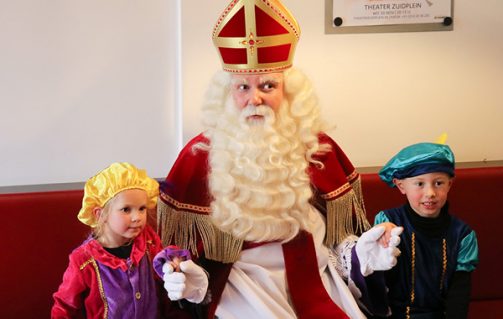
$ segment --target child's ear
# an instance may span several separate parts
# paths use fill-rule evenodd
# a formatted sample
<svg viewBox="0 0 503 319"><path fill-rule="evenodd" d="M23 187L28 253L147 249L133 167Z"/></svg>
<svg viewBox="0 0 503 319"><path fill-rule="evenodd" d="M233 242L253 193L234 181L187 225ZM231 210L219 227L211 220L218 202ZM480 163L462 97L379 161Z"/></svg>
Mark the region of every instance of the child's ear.
<svg viewBox="0 0 503 319"><path fill-rule="evenodd" d="M449 188L452 187L453 183L454 183L455 177L449 177Z"/></svg>
<svg viewBox="0 0 503 319"><path fill-rule="evenodd" d="M405 189L403 184L403 180L395 178L393 178L393 182L395 186L399 189L402 194L405 194Z"/></svg>
<svg viewBox="0 0 503 319"><path fill-rule="evenodd" d="M94 216L97 221L100 219L102 211L103 211L103 208L101 207L94 207L92 211L92 212Z"/></svg>

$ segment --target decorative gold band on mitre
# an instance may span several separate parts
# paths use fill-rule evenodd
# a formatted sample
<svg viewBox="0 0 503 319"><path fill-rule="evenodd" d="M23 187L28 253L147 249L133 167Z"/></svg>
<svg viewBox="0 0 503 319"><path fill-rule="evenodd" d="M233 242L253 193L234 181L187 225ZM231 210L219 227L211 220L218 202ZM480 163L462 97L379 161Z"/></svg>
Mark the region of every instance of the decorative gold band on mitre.
<svg viewBox="0 0 503 319"><path fill-rule="evenodd" d="M278 0L233 0L224 11L215 25L212 38L214 43L218 50L221 58L224 71L239 73L266 73L278 71L291 67L296 45L300 36L300 29L295 19L288 9Z"/></svg>

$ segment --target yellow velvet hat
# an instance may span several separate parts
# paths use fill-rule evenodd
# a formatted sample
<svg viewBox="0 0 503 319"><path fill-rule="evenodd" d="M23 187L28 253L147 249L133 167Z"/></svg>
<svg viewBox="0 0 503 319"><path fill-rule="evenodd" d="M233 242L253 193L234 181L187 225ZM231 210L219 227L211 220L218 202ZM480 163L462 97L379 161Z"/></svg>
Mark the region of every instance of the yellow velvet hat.
<svg viewBox="0 0 503 319"><path fill-rule="evenodd" d="M212 38L221 58L224 71L236 73L267 73L280 71L291 67L296 46L300 36L300 29L296 20L287 8L278 0L233 0L223 12L215 25Z"/></svg>
<svg viewBox="0 0 503 319"><path fill-rule="evenodd" d="M157 181L147 176L146 171L138 168L129 163L124 162L122 163L114 163L91 178L86 182L84 190L84 195L82 203L82 207L78 214L78 219L83 223L92 227L97 227L97 221L93 213L94 207L103 207L109 200L122 191L130 189L141 189L147 192L148 200L147 206L150 210L155 207L157 202L157 198L159 193L159 185Z"/></svg>

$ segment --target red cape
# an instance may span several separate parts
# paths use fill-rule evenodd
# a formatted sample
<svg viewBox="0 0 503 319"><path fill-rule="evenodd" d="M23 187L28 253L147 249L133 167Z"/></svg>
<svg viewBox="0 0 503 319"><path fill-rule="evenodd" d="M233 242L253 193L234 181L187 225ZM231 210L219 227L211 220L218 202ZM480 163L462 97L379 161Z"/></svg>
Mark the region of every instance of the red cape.
<svg viewBox="0 0 503 319"><path fill-rule="evenodd" d="M180 153L165 181L161 183L160 196L158 207L158 220L159 232L165 245L174 244L180 247L190 249L196 256L204 250L208 258L218 261L227 262L232 262L236 260L242 246L242 241L235 239L229 234L222 234L209 222L210 206L212 197L208 189L208 151L193 148L197 144L203 143L209 145L210 141L201 133L190 141ZM360 178L354 167L340 147L327 134L319 134L319 144L327 144L331 146L332 151L319 155L315 155L315 159L323 163L324 167L320 168L311 163L308 168L308 172L318 205L316 207L327 219L327 233L325 244L330 247L336 244L351 234L360 233L369 227L365 214L361 191Z"/></svg>

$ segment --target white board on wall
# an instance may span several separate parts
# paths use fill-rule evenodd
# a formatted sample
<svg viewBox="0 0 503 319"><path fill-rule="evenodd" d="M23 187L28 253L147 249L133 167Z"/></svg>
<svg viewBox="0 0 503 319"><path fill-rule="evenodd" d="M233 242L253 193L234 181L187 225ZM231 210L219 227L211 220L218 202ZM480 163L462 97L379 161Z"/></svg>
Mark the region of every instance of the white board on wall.
<svg viewBox="0 0 503 319"><path fill-rule="evenodd" d="M147 170L152 177L164 177L175 159L180 137L176 111L176 82L177 2L161 0L150 1L94 0L18 0L3 2L0 14L0 186L82 182L114 161L128 161Z"/></svg>

